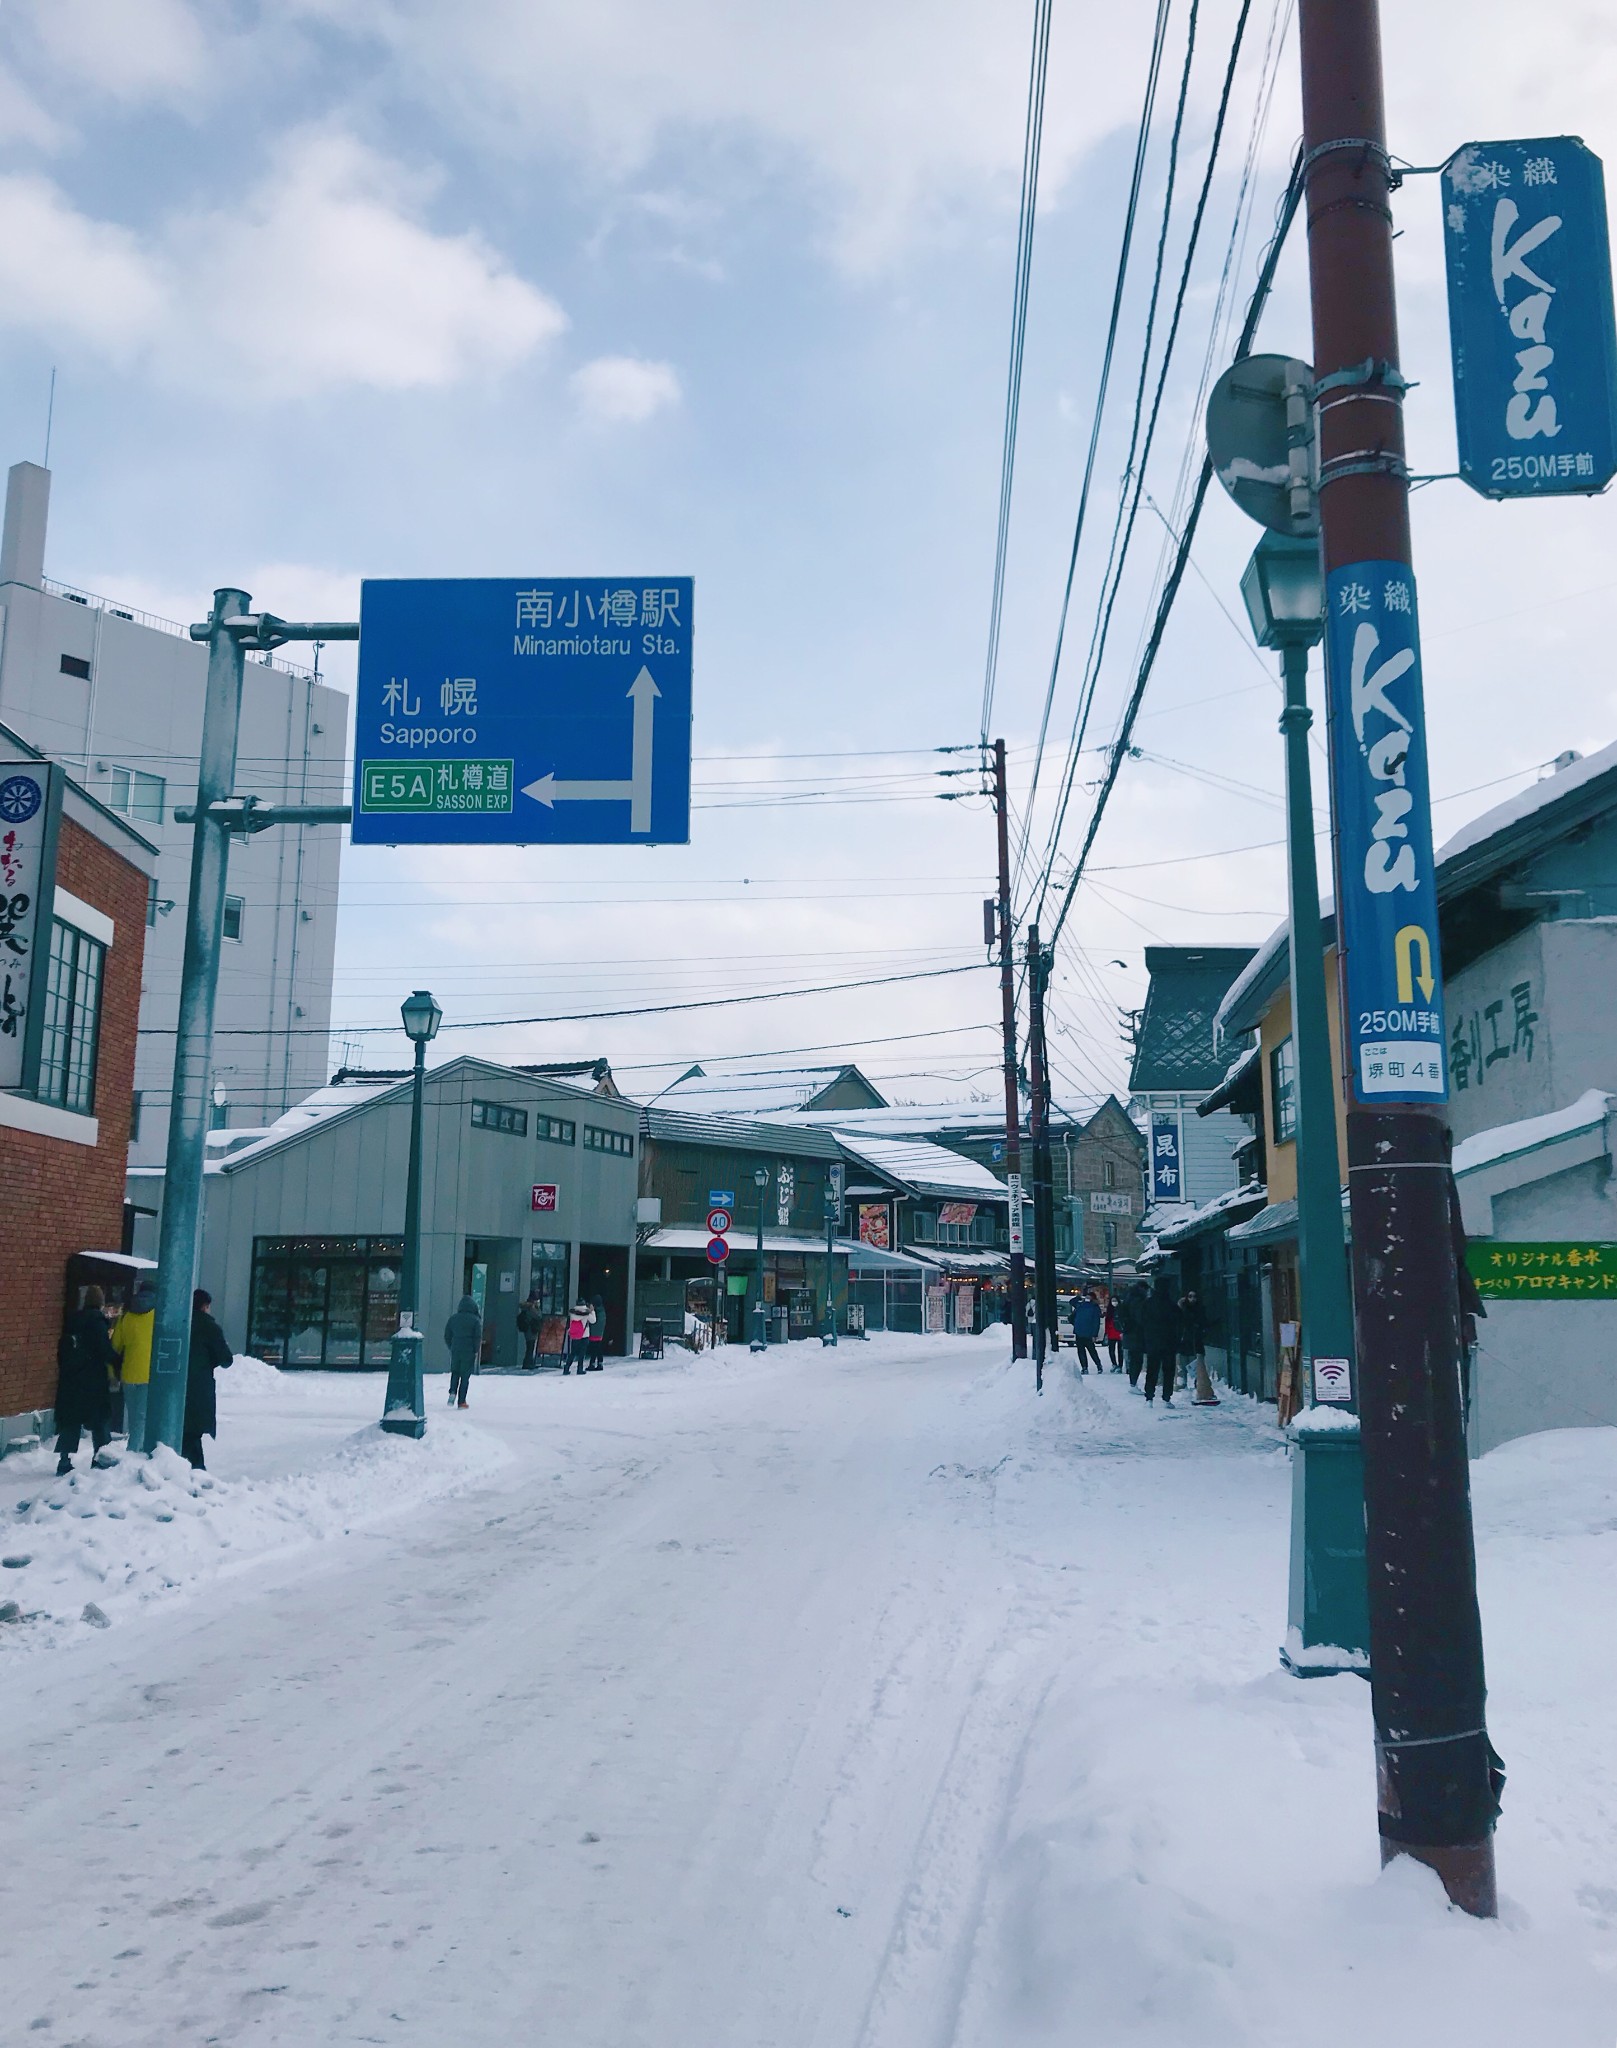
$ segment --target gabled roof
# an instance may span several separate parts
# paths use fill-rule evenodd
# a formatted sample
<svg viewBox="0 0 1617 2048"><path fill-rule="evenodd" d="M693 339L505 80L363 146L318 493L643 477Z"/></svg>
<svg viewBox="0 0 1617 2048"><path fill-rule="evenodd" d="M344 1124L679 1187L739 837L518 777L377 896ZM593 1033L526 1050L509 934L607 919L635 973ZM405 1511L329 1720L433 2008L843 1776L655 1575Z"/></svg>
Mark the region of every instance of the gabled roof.
<svg viewBox="0 0 1617 2048"><path fill-rule="evenodd" d="M914 1195L981 1201L1008 1199L1005 1185L985 1166L943 1146L916 1139L871 1138L861 1133L837 1132L841 1148L846 1157Z"/></svg>
<svg viewBox="0 0 1617 2048"><path fill-rule="evenodd" d="M759 1119L728 1117L668 1109L656 1104L641 1107L639 1117L641 1133L653 1142L835 1161L842 1156L834 1138L826 1131Z"/></svg>
<svg viewBox="0 0 1617 2048"><path fill-rule="evenodd" d="M1130 1089L1135 1093L1205 1091L1219 1085L1227 1063L1215 1048L1214 1023L1229 988L1254 957L1251 947L1147 947L1145 959L1150 981L1130 1074Z"/></svg>
<svg viewBox="0 0 1617 2048"><path fill-rule="evenodd" d="M1440 907L1453 905L1458 898L1526 862L1589 823L1617 812L1617 746L1617 742L1584 759L1572 763L1461 827L1436 853L1436 889ZM1252 957L1248 966L1228 990L1218 1014L1219 1031L1225 1039L1253 1028L1289 975L1289 922L1281 922ZM1334 902L1327 895L1321 899L1321 948L1335 944Z"/></svg>
<svg viewBox="0 0 1617 2048"><path fill-rule="evenodd" d="M836 1107L825 1100L839 1090L863 1098L857 1106L881 1107L885 1099L855 1064L785 1067L726 1063L724 1071L710 1074L702 1070L676 1082L649 1099L690 1112L734 1116L802 1111L823 1108L834 1115Z"/></svg>

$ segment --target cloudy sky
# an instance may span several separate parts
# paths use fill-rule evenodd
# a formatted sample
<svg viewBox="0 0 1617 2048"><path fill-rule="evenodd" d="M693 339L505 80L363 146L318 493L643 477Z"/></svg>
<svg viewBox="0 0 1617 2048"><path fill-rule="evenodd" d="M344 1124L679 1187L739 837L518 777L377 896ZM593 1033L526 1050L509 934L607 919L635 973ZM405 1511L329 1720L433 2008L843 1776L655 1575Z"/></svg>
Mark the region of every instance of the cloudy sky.
<svg viewBox="0 0 1617 2048"><path fill-rule="evenodd" d="M40 460L53 366L51 575L186 620L226 581L282 613L350 614L362 575L691 573L697 580L697 809L689 848L432 856L367 849L346 859L337 1015L380 1064L399 1042L362 1034L422 982L445 1004L444 1048L555 1058L600 1052L649 1090L693 1058L844 1047L900 1100L993 1090L995 987L981 972L712 1010L449 1035L459 1021L619 1009L964 966L981 959L979 901L992 883L993 824L969 774L982 694L1031 11L1021 0L280 0L0 0L0 455ZM1255 531L1223 501L1211 506L1136 738L1070 923L1056 986L1057 1082L1075 1107L1124 1078L1117 1013L1139 1002L1148 942L1255 943L1283 908L1276 684L1229 615ZM1530 781L1555 753L1617 738L1615 526L1607 500L1497 507L1446 481L1415 498L1438 837ZM1056 0L996 727L1011 745L1015 802L1027 797L1090 421L1145 66L1148 10ZM1617 145L1617 23L1580 0L1385 0L1391 144L1411 165L1432 165L1468 138L1577 132L1609 159ZM1300 123L1287 0L1256 0L1147 486L1150 494L1096 688L1091 740L1115 730L1195 428L1201 371L1245 299ZM1436 180L1412 177L1399 197L1402 316L1414 467L1454 467ZM1036 874L1077 695L1124 452L1150 269L1142 260L1128 302L1029 849ZM1176 276L1238 4L1204 0L1167 259ZM1141 256L1154 250L1187 6L1179 0L1142 204ZM1299 235L1260 343L1309 353ZM1064 845L1082 836L1098 755L1080 758Z"/></svg>

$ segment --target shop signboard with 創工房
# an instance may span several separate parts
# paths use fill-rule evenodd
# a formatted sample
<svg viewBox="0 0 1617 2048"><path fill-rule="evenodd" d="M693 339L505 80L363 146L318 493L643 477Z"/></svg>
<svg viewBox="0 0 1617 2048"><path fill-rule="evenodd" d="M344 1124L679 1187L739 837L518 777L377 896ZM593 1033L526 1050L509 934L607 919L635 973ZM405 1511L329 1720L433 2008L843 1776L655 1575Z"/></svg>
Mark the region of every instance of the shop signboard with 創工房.
<svg viewBox="0 0 1617 2048"><path fill-rule="evenodd" d="M1601 160L1574 136L1466 144L1444 164L1441 180L1460 476L1476 490L1494 498L1599 493L1617 472L1617 329L1614 325L1609 238Z"/></svg>

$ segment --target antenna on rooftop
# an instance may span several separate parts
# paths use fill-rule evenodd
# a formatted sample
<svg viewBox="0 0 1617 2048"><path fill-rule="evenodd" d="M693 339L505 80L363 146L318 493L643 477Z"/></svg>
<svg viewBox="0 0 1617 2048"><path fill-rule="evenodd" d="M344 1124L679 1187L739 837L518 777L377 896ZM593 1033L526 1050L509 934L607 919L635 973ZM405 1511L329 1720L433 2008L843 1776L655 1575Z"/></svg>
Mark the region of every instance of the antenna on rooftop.
<svg viewBox="0 0 1617 2048"><path fill-rule="evenodd" d="M46 425L44 441L43 468L49 469L54 407L54 399L57 377L57 368L53 365L50 372L50 377Z"/></svg>

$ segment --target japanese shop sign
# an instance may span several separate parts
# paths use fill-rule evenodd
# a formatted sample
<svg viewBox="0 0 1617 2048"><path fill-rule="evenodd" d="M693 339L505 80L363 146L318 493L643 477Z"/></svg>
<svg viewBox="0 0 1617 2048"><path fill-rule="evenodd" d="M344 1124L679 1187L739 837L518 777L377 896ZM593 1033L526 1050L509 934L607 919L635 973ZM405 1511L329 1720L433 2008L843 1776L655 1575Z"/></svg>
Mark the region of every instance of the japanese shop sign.
<svg viewBox="0 0 1617 2048"><path fill-rule="evenodd" d="M890 1244L889 1216L887 1204L860 1204L858 1208L858 1235L860 1242L878 1249L888 1249Z"/></svg>
<svg viewBox="0 0 1617 2048"><path fill-rule="evenodd" d="M1484 1240L1467 1243L1466 1261L1480 1295L1487 1299L1617 1299L1617 1242L1564 1243L1496 1243Z"/></svg>
<svg viewBox="0 0 1617 2048"><path fill-rule="evenodd" d="M693 588L690 579L491 579L370 580L362 586L352 837L357 844L684 844L689 838Z"/></svg>
<svg viewBox="0 0 1617 2048"><path fill-rule="evenodd" d="M531 1184L531 1210L535 1213L556 1213L558 1200L558 1187L554 1184Z"/></svg>
<svg viewBox="0 0 1617 2048"><path fill-rule="evenodd" d="M55 852L60 803L60 773L46 764L0 762L0 1089L19 1089L33 1086L42 1026L55 877Z"/></svg>
<svg viewBox="0 0 1617 2048"><path fill-rule="evenodd" d="M1352 1074L1357 1095L1366 1101L1446 1099L1443 1001L1414 573L1405 564L1374 560L1335 570L1327 582L1327 671L1332 723L1331 761L1339 839L1339 933L1345 964Z"/></svg>
<svg viewBox="0 0 1617 2048"><path fill-rule="evenodd" d="M1441 178L1460 472L1476 491L1495 498L1597 492L1617 473L1617 349L1608 230L1601 160L1574 136L1467 145L1445 164Z"/></svg>
<svg viewBox="0 0 1617 2048"><path fill-rule="evenodd" d="M1534 1001L1531 979L1526 977L1510 986L1508 1011L1503 995L1485 1004L1476 1002L1454 1019L1449 1052L1450 1071L1454 1092L1486 1087L1490 1070L1503 1061L1532 1064L1539 1034L1544 1028Z"/></svg>
<svg viewBox="0 0 1617 2048"><path fill-rule="evenodd" d="M1025 1245L1023 1209L1023 1179L1019 1173L1007 1175L1008 1213L1008 1248L1012 1254L1023 1253Z"/></svg>
<svg viewBox="0 0 1617 2048"><path fill-rule="evenodd" d="M1153 1201L1178 1201L1184 1199L1181 1164L1181 1136L1178 1115L1158 1112L1151 1115L1151 1196Z"/></svg>
<svg viewBox="0 0 1617 2048"><path fill-rule="evenodd" d="M938 1220L941 1225L958 1228L970 1227L975 1218L978 1205L972 1202L946 1201L940 1205Z"/></svg>

